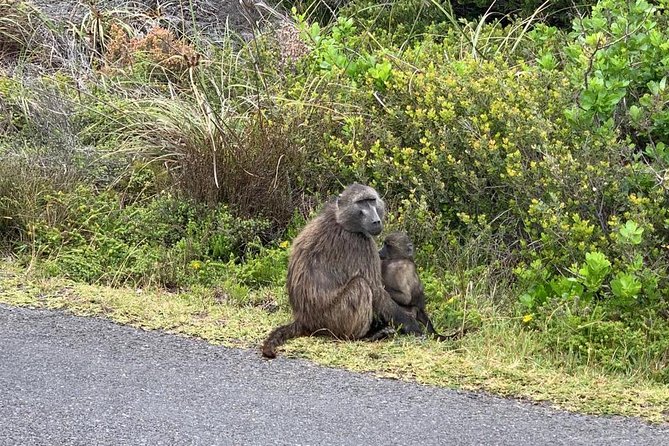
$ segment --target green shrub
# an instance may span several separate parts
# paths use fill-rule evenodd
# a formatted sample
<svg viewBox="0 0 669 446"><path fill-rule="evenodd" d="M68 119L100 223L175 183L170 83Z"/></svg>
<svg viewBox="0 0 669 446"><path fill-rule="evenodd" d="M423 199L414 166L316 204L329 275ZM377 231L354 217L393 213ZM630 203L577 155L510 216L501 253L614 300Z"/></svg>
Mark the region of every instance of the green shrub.
<svg viewBox="0 0 669 446"><path fill-rule="evenodd" d="M84 281L118 284L128 283L139 284L153 283L169 286L185 285L193 281L199 268L193 268L193 262L213 261L234 263L252 255L266 235L269 223L259 220L243 220L233 216L224 205L212 210L195 203L166 194L144 201L124 205L121 194L111 191L96 193L89 187L80 186L70 193L59 192L41 197L43 214L28 223L28 240L18 251L45 263L47 271Z"/></svg>
<svg viewBox="0 0 669 446"><path fill-rule="evenodd" d="M570 74L572 81L581 91L577 106L572 108L569 116L577 122L604 123L611 120L628 132L640 146L649 145L647 152L650 158L666 166L668 160L664 150L664 142L669 135L669 116L664 106L669 94L666 88L667 69L669 65L669 33L667 29L669 15L666 2L603 0L594 5L590 17L574 21L574 29L570 37L572 42L564 51L568 59L565 69ZM656 142L661 142L660 147L656 147Z"/></svg>
<svg viewBox="0 0 669 446"><path fill-rule="evenodd" d="M541 307L537 318L527 317L526 326L541 330L539 336L549 350L553 351L565 361L598 365L609 371L632 374L642 370L650 376L660 382L667 382L666 369L669 363L667 335L669 334L669 325L666 320L651 310L643 310L634 317L627 316L622 318L599 303L580 299L577 295L567 299L561 298L553 298Z"/></svg>
<svg viewBox="0 0 669 446"><path fill-rule="evenodd" d="M306 65L318 67L319 71L327 75L336 75L341 74L347 77L355 83L363 83L367 80L371 80L375 88L383 90L392 76L392 66L388 60L379 60L377 56L366 51L361 52L356 49L361 47L360 40L353 19L340 16L336 23L326 31L316 23L308 25L303 16L298 24L303 40L311 43L313 47L307 57L309 60Z"/></svg>

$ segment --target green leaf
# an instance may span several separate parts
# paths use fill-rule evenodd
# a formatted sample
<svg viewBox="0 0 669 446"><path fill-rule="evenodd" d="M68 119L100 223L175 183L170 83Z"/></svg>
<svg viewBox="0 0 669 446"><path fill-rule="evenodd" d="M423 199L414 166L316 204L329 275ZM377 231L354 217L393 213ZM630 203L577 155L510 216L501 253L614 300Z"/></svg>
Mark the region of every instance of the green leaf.
<svg viewBox="0 0 669 446"><path fill-rule="evenodd" d="M527 308L532 308L534 304L534 297L528 293L523 293L519 298L520 303Z"/></svg>
<svg viewBox="0 0 669 446"><path fill-rule="evenodd" d="M642 237L644 229L638 226L636 222L632 220L628 220L624 226L620 228L619 232L623 240L627 243L634 245L639 245L642 241Z"/></svg>
<svg viewBox="0 0 669 446"><path fill-rule="evenodd" d="M624 299L637 298L641 291L642 285L638 278L632 274L626 273L619 273L611 283L611 290L616 297Z"/></svg>
<svg viewBox="0 0 669 446"><path fill-rule="evenodd" d="M597 251L586 253L586 261L587 267L593 271L604 271L609 269L611 265L610 261L607 258L604 254Z"/></svg>
<svg viewBox="0 0 669 446"><path fill-rule="evenodd" d="M537 63L542 69L550 71L557 68L557 62L554 56L551 52L547 52L540 57L536 59Z"/></svg>
<svg viewBox="0 0 669 446"><path fill-rule="evenodd" d="M581 107L585 110L588 111L593 109L596 103L597 99L597 93L590 90L585 90L582 94L580 102Z"/></svg>
<svg viewBox="0 0 669 446"><path fill-rule="evenodd" d="M566 299L578 296L583 296L584 292L583 286L579 283L577 279L572 277L563 277L551 281L549 285L554 294L564 299Z"/></svg>
<svg viewBox="0 0 669 446"><path fill-rule="evenodd" d="M605 278L609 273L611 266L610 262L603 253L595 251L586 253L586 261L584 266L578 270L583 284L592 292L597 292L601 287Z"/></svg>
<svg viewBox="0 0 669 446"><path fill-rule="evenodd" d="M632 105L629 109L629 113L631 120L637 122L640 120L641 114L641 109L637 106L636 105Z"/></svg>

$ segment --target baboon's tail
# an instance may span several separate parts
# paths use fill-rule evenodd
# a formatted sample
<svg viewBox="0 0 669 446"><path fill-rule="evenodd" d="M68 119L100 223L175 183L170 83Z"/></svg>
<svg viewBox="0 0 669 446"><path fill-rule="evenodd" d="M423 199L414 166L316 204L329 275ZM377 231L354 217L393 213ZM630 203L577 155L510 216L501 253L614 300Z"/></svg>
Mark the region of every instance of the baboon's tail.
<svg viewBox="0 0 669 446"><path fill-rule="evenodd" d="M262 353L265 358L276 358L276 349L290 339L306 335L307 334L300 324L296 322L292 322L291 324L281 326L272 331L262 346Z"/></svg>

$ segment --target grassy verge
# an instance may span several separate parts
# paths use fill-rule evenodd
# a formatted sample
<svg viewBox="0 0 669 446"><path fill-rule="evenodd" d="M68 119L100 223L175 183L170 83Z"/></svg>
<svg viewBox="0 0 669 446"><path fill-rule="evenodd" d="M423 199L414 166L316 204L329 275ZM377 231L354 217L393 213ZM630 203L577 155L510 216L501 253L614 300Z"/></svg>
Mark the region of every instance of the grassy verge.
<svg viewBox="0 0 669 446"><path fill-rule="evenodd" d="M650 381L605 374L592 367L569 367L559 364L545 354L531 333L520 329L512 321L499 317L484 325L482 329L457 342L445 343L402 337L380 343L344 342L313 338L304 338L290 342L283 351L284 356L305 358L320 364L392 378L451 388L488 391L495 394L545 402L559 408L585 413L636 416L651 422L669 422L669 386ZM177 294L158 289L114 288L81 284L59 278L44 279L25 271L7 260L0 263L0 303L41 308L64 309L76 315L106 317L116 322L146 329L159 329L204 339L210 342L235 347L256 348L270 329L290 317L285 310L271 313L259 306L240 306L226 299L226 292L201 288ZM283 292L278 287L252 291L272 297Z"/></svg>

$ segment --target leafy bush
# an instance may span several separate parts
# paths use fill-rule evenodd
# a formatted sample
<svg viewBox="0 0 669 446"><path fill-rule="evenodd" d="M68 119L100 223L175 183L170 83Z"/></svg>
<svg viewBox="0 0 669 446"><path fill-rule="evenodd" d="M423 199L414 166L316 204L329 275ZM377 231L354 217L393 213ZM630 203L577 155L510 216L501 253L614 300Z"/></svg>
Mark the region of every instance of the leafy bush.
<svg viewBox="0 0 669 446"><path fill-rule="evenodd" d="M379 60L377 56L366 51L360 52L353 49L360 47L356 28L352 19L341 16L336 23L325 32L316 22L309 27L302 16L298 25L304 40L312 43L313 47L307 56L308 60L305 66L316 66L321 73L334 76L342 74L357 84L370 80L375 88L383 90L392 76L392 66L388 60Z"/></svg>
<svg viewBox="0 0 669 446"><path fill-rule="evenodd" d="M612 120L642 145L648 144L648 155L666 166L668 160L664 151L664 142L669 135L669 120L664 105L667 99L666 80L669 63L668 25L669 19L666 1L658 5L642 0L632 2L617 0L603 0L593 7L590 17L575 21L570 44L565 50L568 61L565 67L573 82L581 91L577 106L571 109L570 117L578 122L597 123Z"/></svg>
<svg viewBox="0 0 669 446"><path fill-rule="evenodd" d="M644 250L650 253L649 264L662 260L662 252L655 250L666 237L666 196L649 181L654 172L634 155L633 147L619 139L613 128L584 128L565 118L565 111L571 107L573 91L568 78L561 73L525 66L516 67L500 59L481 62L467 56L455 61L441 51L442 45L426 41L403 54L418 70L393 68L385 91L369 94L375 84L355 82L346 92L324 90L325 101L355 103L374 113L369 115L348 116L325 137L326 145L314 167L319 177L326 177L328 171L340 172L342 182L365 180L383 189L400 218L396 223L407 226L421 241L443 239L458 242L485 233L496 234L498 252L490 261L509 259L530 262L539 257L554 271L563 271L595 249L611 255L626 249L614 235L629 220L645 227ZM326 118L314 124L320 130L332 124Z"/></svg>
<svg viewBox="0 0 669 446"><path fill-rule="evenodd" d="M77 280L118 284L128 283L143 284L151 283L172 286L188 284L199 268L193 268L193 262L215 261L234 262L242 260L253 253L265 238L269 223L259 220L242 220L232 215L224 205L212 210L166 193L144 202L124 204L121 195L112 191L95 193L91 188L80 186L70 193L59 192L41 197L44 214L27 224L28 240L17 251L37 258L50 273L64 275Z"/></svg>

